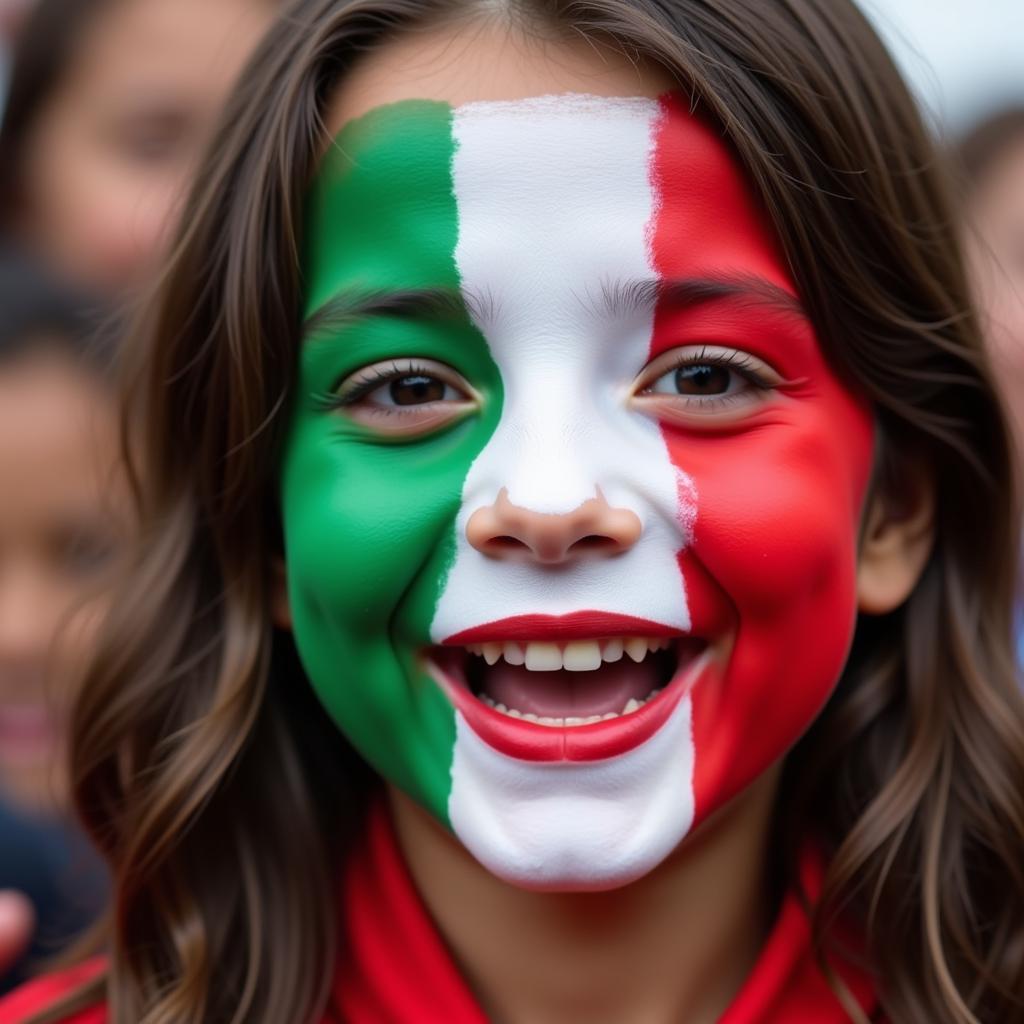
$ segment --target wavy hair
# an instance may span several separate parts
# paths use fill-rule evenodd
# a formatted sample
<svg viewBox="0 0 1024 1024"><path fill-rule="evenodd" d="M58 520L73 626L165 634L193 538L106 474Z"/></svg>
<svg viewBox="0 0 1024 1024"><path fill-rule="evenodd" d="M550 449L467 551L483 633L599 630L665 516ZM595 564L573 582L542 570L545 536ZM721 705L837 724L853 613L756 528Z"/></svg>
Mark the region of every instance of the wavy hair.
<svg viewBox="0 0 1024 1024"><path fill-rule="evenodd" d="M298 0L272 30L244 78L191 195L172 260L140 339L128 397L143 543L121 590L74 714L72 748L77 809L113 868L115 902L101 935L111 953L107 974L72 999L79 1006L106 994L116 1024L308 1021L323 1012L338 941L330 892L339 858L360 824L371 777L312 698L288 636L271 627L272 558L280 549L275 479L301 338L300 231L304 192L327 141L323 108L353 62L404 28L447 18L503 17L609 44L666 69L721 127L772 223L819 338L836 372L874 404L879 439L874 483L898 510L913 479L929 478L937 497L936 541L922 579L901 610L859 622L852 654L834 697L787 762L779 814L782 857L811 829L824 837L832 856L815 931L824 948L836 913L853 914L862 924L886 1014L894 1022L973 1024L1024 1018L1024 711L1009 650L1019 517L1006 432L970 304L945 175L909 94L875 33L849 0Z"/></svg>

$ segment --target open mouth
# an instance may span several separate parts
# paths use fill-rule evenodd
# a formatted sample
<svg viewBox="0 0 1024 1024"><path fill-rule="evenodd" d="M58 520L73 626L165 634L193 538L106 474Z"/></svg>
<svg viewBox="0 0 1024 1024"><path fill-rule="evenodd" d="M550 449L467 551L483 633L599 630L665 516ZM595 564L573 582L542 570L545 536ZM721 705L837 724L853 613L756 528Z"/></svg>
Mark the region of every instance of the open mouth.
<svg viewBox="0 0 1024 1024"><path fill-rule="evenodd" d="M649 700L654 698L672 678L677 660L670 638L615 637L602 640L582 640L561 644L550 642L510 642L468 646L466 679L475 697L500 713L551 727L577 727L634 713Z"/></svg>
<svg viewBox="0 0 1024 1024"><path fill-rule="evenodd" d="M629 619L630 633L612 631L624 624L619 617L590 615L575 626L557 617L529 616L535 628L533 640L524 635L527 623L510 619L454 637L426 655L428 668L473 729L486 743L511 756L529 760L595 760L619 755L643 742L662 726L708 660L706 640L670 632L658 624ZM576 636L581 625L588 630L603 626L606 635ZM485 631L486 640L462 643L453 641L470 640ZM650 627L641 633L636 626Z"/></svg>

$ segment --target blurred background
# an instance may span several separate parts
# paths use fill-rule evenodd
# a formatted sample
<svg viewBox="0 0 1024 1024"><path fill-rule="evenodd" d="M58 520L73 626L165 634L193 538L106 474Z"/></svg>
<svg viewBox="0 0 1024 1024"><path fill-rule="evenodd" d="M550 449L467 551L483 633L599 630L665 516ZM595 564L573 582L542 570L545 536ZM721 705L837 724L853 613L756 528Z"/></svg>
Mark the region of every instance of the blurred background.
<svg viewBox="0 0 1024 1024"><path fill-rule="evenodd" d="M1024 2L1012 0L858 0L888 44L936 128L946 137L957 138L974 124L998 110L1024 102Z"/></svg>
<svg viewBox="0 0 1024 1024"><path fill-rule="evenodd" d="M104 605L102 581L130 541L132 526L117 458L115 373L122 310L157 271L193 169L213 134L225 97L283 0L0 0L0 389L0 994L80 932L102 910L107 886L102 865L74 825L63 773L64 725L73 679L89 658L90 642ZM1024 439L1024 1L1015 0L860 0L905 72L952 167L977 303L1006 400L1020 437Z"/></svg>
<svg viewBox="0 0 1024 1024"><path fill-rule="evenodd" d="M277 0L0 0L0 332L0 995L76 937L103 910L108 886L103 865L73 820L65 761L67 718L77 680L89 659L107 601L105 581L129 548L133 526L118 438L117 366L129 309L156 276L195 168L214 135L224 101L277 10Z"/></svg>

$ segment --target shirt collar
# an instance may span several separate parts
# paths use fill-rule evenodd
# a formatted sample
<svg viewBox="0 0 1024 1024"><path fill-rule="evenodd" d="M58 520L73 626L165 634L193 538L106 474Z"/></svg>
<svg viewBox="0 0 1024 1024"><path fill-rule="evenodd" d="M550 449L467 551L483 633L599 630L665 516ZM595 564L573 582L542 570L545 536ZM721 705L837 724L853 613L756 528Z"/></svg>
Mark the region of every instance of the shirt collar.
<svg viewBox="0 0 1024 1024"><path fill-rule="evenodd" d="M350 860L342 885L343 950L332 989L334 1014L349 1024L415 1021L419 1024L487 1024L487 1019L453 961L416 890L400 853L385 803L379 799L370 811L368 826ZM834 993L815 954L807 906L820 892L823 874L822 857L809 845L800 863L800 889L787 893L756 964L719 1024L846 1024L851 1018ZM864 970L845 962L829 964L869 1018L878 1010L872 980Z"/></svg>

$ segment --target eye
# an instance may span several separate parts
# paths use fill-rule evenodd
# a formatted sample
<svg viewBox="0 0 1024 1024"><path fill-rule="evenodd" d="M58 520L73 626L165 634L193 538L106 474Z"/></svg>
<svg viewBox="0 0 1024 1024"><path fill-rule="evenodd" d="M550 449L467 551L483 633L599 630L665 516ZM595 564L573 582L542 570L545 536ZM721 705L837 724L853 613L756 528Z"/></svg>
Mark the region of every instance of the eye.
<svg viewBox="0 0 1024 1024"><path fill-rule="evenodd" d="M371 364L346 377L323 403L327 408L341 411L350 419L385 435L398 436L418 436L430 433L460 418L477 406L479 399L470 385L450 366L431 360L402 358Z"/></svg>
<svg viewBox="0 0 1024 1024"><path fill-rule="evenodd" d="M665 374L656 381L649 390L653 393L675 394L698 397L718 397L732 394L745 383L737 374L726 366L710 362L684 364Z"/></svg>
<svg viewBox="0 0 1024 1024"><path fill-rule="evenodd" d="M463 396L453 387L439 378L420 372L394 378L387 384L375 389L370 394L378 405L406 407L453 400Z"/></svg>
<svg viewBox="0 0 1024 1024"><path fill-rule="evenodd" d="M145 107L138 110L133 110L111 124L108 134L111 144L122 158L137 165L166 166L185 156L189 141L190 124L187 110L170 107Z"/></svg>
<svg viewBox="0 0 1024 1024"><path fill-rule="evenodd" d="M677 348L663 354L646 367L635 384L634 401L647 405L649 411L660 416L692 419L696 416L730 416L742 413L769 396L772 391L784 383L783 378L767 364L748 353L719 346L702 345Z"/></svg>
<svg viewBox="0 0 1024 1024"><path fill-rule="evenodd" d="M68 577L79 578L87 578L97 575L111 564L115 557L117 546L114 538L98 529L83 527L63 532L54 539L54 558L61 569Z"/></svg>

